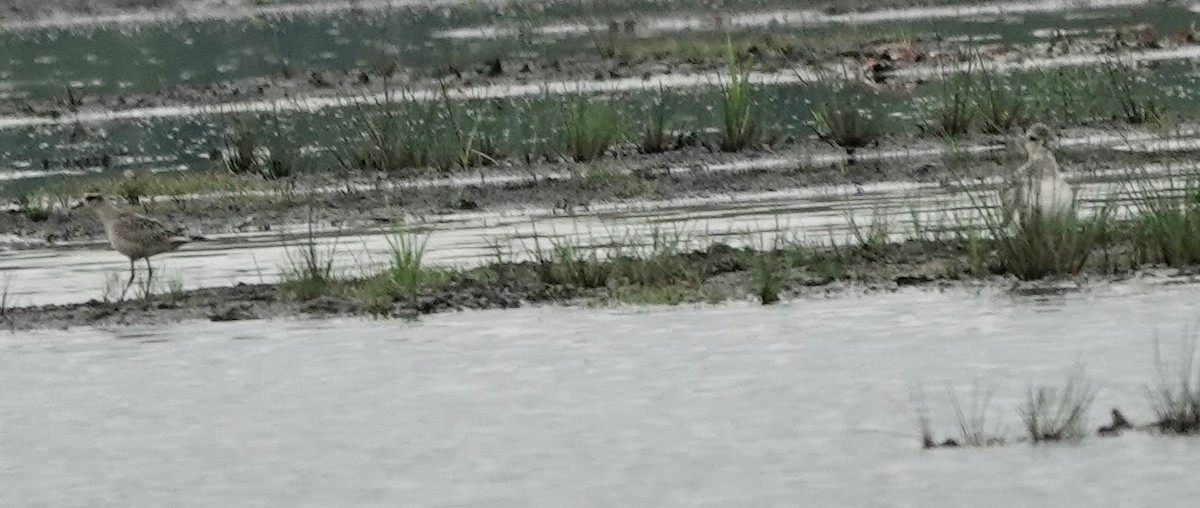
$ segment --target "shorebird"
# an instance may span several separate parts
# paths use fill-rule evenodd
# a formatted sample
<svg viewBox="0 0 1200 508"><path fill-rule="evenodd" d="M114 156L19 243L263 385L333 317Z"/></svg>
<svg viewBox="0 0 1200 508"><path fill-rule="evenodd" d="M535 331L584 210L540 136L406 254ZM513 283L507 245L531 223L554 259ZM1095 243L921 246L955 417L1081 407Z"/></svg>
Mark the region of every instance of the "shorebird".
<svg viewBox="0 0 1200 508"><path fill-rule="evenodd" d="M154 255L175 250L184 244L190 242L191 238L180 235L177 230L172 230L156 219L127 210L121 209L106 200L103 196L92 194L85 197L80 206L85 206L95 211L104 226L106 234L113 249L130 258L130 277L121 294L122 301L135 278L135 260L145 259L148 271L147 281L152 281L153 272L149 257Z"/></svg>
<svg viewBox="0 0 1200 508"><path fill-rule="evenodd" d="M1067 216L1073 211L1074 192L1062 175L1055 157L1049 146L1053 139L1052 131L1042 123L1032 125L1027 131L1025 138L1025 146L1028 158L1026 163L1016 169L1001 196L1005 225L1012 223L1023 225L1033 216L1060 218Z"/></svg>

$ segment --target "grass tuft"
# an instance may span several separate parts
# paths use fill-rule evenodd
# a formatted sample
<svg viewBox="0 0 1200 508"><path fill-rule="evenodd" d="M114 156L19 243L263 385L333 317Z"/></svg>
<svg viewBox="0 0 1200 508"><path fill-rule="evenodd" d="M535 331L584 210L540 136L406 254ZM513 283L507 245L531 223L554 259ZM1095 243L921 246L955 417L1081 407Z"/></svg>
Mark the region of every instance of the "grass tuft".
<svg viewBox="0 0 1200 508"><path fill-rule="evenodd" d="M415 233L397 232L389 242L392 250L391 264L385 275L402 291L408 295L414 295L423 287L429 284L443 279L441 271L428 268L424 264L424 255L429 236L420 236Z"/></svg>
<svg viewBox="0 0 1200 508"><path fill-rule="evenodd" d="M320 249L310 220L308 234L303 244L298 247L291 248L287 253L288 265L281 274L280 295L282 299L301 302L310 301L329 293L339 285L333 269L336 244L325 250Z"/></svg>
<svg viewBox="0 0 1200 508"><path fill-rule="evenodd" d="M1149 404L1156 417L1155 425L1163 432L1182 434L1194 434L1200 431L1200 369L1196 369L1196 343L1194 339L1186 342L1178 363L1171 368L1164 361L1156 338L1154 363L1158 375L1157 386L1146 388Z"/></svg>
<svg viewBox="0 0 1200 508"><path fill-rule="evenodd" d="M1009 81L1001 79L997 73L988 70L984 70L979 73L975 88L975 98L974 107L983 131L989 134L1007 134L1029 123L1028 116L1028 107L1023 97L1013 86Z"/></svg>
<svg viewBox="0 0 1200 508"><path fill-rule="evenodd" d="M961 446L980 447L1003 445L1006 441L999 430L989 424L990 406L992 392L984 389L977 383L972 386L969 405L964 405L954 390L948 390L948 395L954 411L959 435L958 439L948 438L939 442L934 436L929 409L923 388L918 384L910 385L910 393L916 415L922 449L930 449L944 447L952 448Z"/></svg>
<svg viewBox="0 0 1200 508"><path fill-rule="evenodd" d="M1162 125L1165 119L1165 105L1162 99L1156 95L1144 93L1133 72L1124 66L1114 64L1107 67L1110 88L1117 105L1117 117L1131 124L1140 125L1146 124L1157 125Z"/></svg>
<svg viewBox="0 0 1200 508"><path fill-rule="evenodd" d="M943 88L936 105L931 113L931 117L922 129L928 133L941 137L954 138L964 136L970 132L976 118L976 109L972 99L975 92L969 77L949 78L943 82Z"/></svg>
<svg viewBox="0 0 1200 508"><path fill-rule="evenodd" d="M5 273L2 282L0 282L0 317L6 316L10 305L10 298L12 287L12 282L13 278L11 273Z"/></svg>
<svg viewBox="0 0 1200 508"><path fill-rule="evenodd" d="M667 232L656 228L650 231L650 242L646 244L625 245L611 259L614 266L610 278L620 286L634 286L644 289L668 287L694 287L700 285L704 275L695 264L688 262L683 253L684 237L677 231Z"/></svg>
<svg viewBox="0 0 1200 508"><path fill-rule="evenodd" d="M1024 219L1023 223L1012 228L996 226L991 229L996 242L998 261L994 268L998 272L1013 275L1022 280L1037 280L1051 276L1070 275L1080 272L1103 238L1107 214L1090 220L1080 220L1073 213L1063 216L1045 215L1036 213Z"/></svg>
<svg viewBox="0 0 1200 508"><path fill-rule="evenodd" d="M940 445L936 440L933 432L930 412L923 388L920 385L914 384L910 386L910 391L921 443L923 449L931 449L936 448Z"/></svg>
<svg viewBox="0 0 1200 508"><path fill-rule="evenodd" d="M1133 191L1133 200L1141 212L1133 221L1132 227L1135 247L1141 261L1145 263L1161 263L1178 268L1200 264L1200 185L1193 181L1188 181L1180 195L1144 187Z"/></svg>
<svg viewBox="0 0 1200 508"><path fill-rule="evenodd" d="M752 266L753 272L753 282L756 296L762 305L771 305L777 303L781 300L781 294L787 281L790 268L787 257L777 252L762 252L755 259Z"/></svg>
<svg viewBox="0 0 1200 508"><path fill-rule="evenodd" d="M1087 433L1087 413L1096 395L1096 390L1092 384L1085 380L1081 366L1071 373L1062 387L1050 387L1042 386L1032 387L1028 390L1025 403L1019 412L1029 439L1034 443L1066 441L1076 441L1083 438Z"/></svg>
<svg viewBox="0 0 1200 508"><path fill-rule="evenodd" d="M131 170L127 170L123 178L117 183L116 193L127 201L131 205L135 206L140 204L142 198L146 196L150 193L148 179L144 176Z"/></svg>
<svg viewBox="0 0 1200 508"><path fill-rule="evenodd" d="M762 141L763 135L760 123L754 112L754 91L749 79L749 67L739 60L730 41L727 45L726 63L728 79L721 84L723 121L719 147L724 152L736 152L757 147Z"/></svg>
<svg viewBox="0 0 1200 508"><path fill-rule="evenodd" d="M613 263L601 258L596 249L573 244L563 239L553 239L549 251L543 250L539 243L535 248L534 257L537 262L539 275L544 284L570 286L578 289L592 289L605 287L613 270Z"/></svg>
<svg viewBox="0 0 1200 508"><path fill-rule="evenodd" d="M641 139L638 144L639 151L648 154L664 153L672 148L672 142L667 121L667 113L663 98L663 92L660 87L659 95L654 100L644 125Z"/></svg>
<svg viewBox="0 0 1200 508"><path fill-rule="evenodd" d="M892 244L890 239L891 225L887 214L878 209L872 212L870 223L861 226L851 213L847 213L846 217L850 232L858 246L868 254L881 254Z"/></svg>
<svg viewBox="0 0 1200 508"><path fill-rule="evenodd" d="M988 421L990 403L992 395L991 390L985 390L977 383L972 386L970 406L964 406L955 392L951 390L949 394L950 400L954 410L960 437L959 445L964 446L982 447L1000 445L1006 442L1000 433L990 428Z"/></svg>
<svg viewBox="0 0 1200 508"><path fill-rule="evenodd" d="M424 255L428 237L409 232L396 232L389 241L392 252L389 266L383 273L363 279L356 288L357 299L371 315L382 316L392 313L395 301L415 298L422 289L444 283L449 278L449 272L428 267L424 263Z"/></svg>
<svg viewBox="0 0 1200 508"><path fill-rule="evenodd" d="M433 154L429 144L420 138L417 130L405 120L401 111L389 110L375 115L366 115L360 120L362 131L362 139L351 151L350 158L342 161L342 165L360 169L395 173L428 167L433 161Z"/></svg>
<svg viewBox="0 0 1200 508"><path fill-rule="evenodd" d="M496 164L504 155L503 150L493 137L480 128L482 117L476 113L456 105L450 96L449 91L443 83L441 99L449 125L453 129L454 139L456 145L453 150L455 162L460 169L468 169ZM470 120L470 129L463 128L464 120ZM446 166L443 161L439 166Z"/></svg>
<svg viewBox="0 0 1200 508"><path fill-rule="evenodd" d="M51 212L49 208L36 202L29 194L22 193L17 196L15 201L19 211L25 218L32 222L43 222L50 218Z"/></svg>
<svg viewBox="0 0 1200 508"><path fill-rule="evenodd" d="M615 144L621 141L624 135L625 127L622 118L612 106L605 102L581 99L568 108L563 124L563 143L568 156L576 162L584 162L593 160L602 156Z"/></svg>
<svg viewBox="0 0 1200 508"><path fill-rule="evenodd" d="M874 145L880 139L882 131L878 122L874 117L858 108L864 93L857 85L837 85L826 97L815 106L812 112L815 133L819 139L843 150L851 156L859 149Z"/></svg>
<svg viewBox="0 0 1200 508"><path fill-rule="evenodd" d="M210 156L213 161L219 162L225 170L234 175L255 175L268 180L285 178L299 171L302 161L297 154L298 150L277 135L273 136L262 136L247 127L239 127L234 134L227 140L223 149L214 151Z"/></svg>

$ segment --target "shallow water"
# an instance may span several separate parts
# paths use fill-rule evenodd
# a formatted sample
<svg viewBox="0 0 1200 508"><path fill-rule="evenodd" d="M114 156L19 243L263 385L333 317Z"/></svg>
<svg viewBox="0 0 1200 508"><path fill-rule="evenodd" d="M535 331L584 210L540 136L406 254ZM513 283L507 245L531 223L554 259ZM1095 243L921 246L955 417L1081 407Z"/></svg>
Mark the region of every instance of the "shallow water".
<svg viewBox="0 0 1200 508"><path fill-rule="evenodd" d="M0 34L14 56L0 63L0 97L63 96L66 84L80 94L153 92L180 83L202 86L215 81L278 74L284 60L304 68L341 68L378 58L381 48L398 51L406 64L419 67L454 62L465 70L506 51L527 57L530 50L516 41L448 42L432 34L436 28L484 20L506 26L549 20L596 19L597 13L557 3L538 15L507 10L501 20L475 8L422 9L264 20L213 19L131 28L107 27L76 31L49 29ZM132 169L154 171L212 167L205 154L226 144L239 125L269 138L276 132L282 145L303 147L317 155L300 166L337 167L335 154L353 150L364 129L354 104L372 111L383 95L370 93L335 94L327 90L323 96L294 95L237 101L223 105L194 103L113 111L89 107L57 117L20 115L0 117L0 180L15 181L0 186L0 195L14 196L66 175L81 176ZM634 74L615 79L574 79L452 87L448 94L480 123L476 126L512 158L558 151L563 98L582 94L607 97L630 125L629 132L638 132L655 100L663 100L671 127L700 133L720 125L718 101L721 72L675 73L646 79ZM1185 27L1196 15L1179 6L1131 8L1125 0L1063 10L1064 2L1018 2L979 7L943 7L821 17L821 26L804 28L804 36L820 37L823 29L835 37L844 24L904 18L903 37L925 40L997 39L1006 44L1045 40L1047 27L1089 34L1146 20L1164 35ZM1073 124L1109 116L1116 112L1104 73L1049 70L1067 67L1091 67L1112 61L1113 55L1071 55L1043 58L1035 56L996 63L996 69L1017 74L1003 82L1040 101L1064 95L1063 103L1031 105L1045 121ZM782 138L811 136L812 109L830 93L820 79L839 75L847 69L819 71L807 67L752 74L764 127ZM1193 91L1199 76L1185 62L1200 51L1189 47L1130 52L1120 59L1160 65L1139 87L1165 90L1172 112L1183 118L1200 108ZM910 134L924 123L945 90L936 82L919 86L913 93L888 90L865 99L862 108L874 112L883 131ZM431 117L430 143L440 146L461 133L450 133L440 88L410 90L422 115ZM593 51L590 37L555 38L534 49L579 54ZM898 74L914 78L962 71L974 64L933 63L906 69ZM789 23L809 19L770 11L741 16L796 35ZM128 50L130 55L100 57L91 49L100 46ZM977 15L994 11L1017 17L1000 22ZM921 21L929 13L956 16L949 20ZM686 36L725 32L708 26ZM642 8L654 11L663 7L649 2ZM115 73L112 59L123 62Z"/></svg>
<svg viewBox="0 0 1200 508"><path fill-rule="evenodd" d="M989 23L988 29L1004 31L1019 30L1024 23L1007 23L998 27L993 21L1026 18L1030 24L1045 23L1047 18L1057 21L1048 23L1062 27L1064 21L1073 26L1080 22L1093 22L1098 19L1113 18L1128 14L1128 7L1143 7L1150 3L1145 0L1089 0L1083 3L1057 0L1028 2L1001 2L986 4L915 7L832 14L811 10L785 10L681 16L662 16L639 20L639 35L711 30L715 28L742 29L812 28L831 25L841 28L854 25L929 21L930 25L918 24L913 27L917 31L932 31L953 37L973 37L982 27L973 23ZM436 32L434 36L455 39L497 38L518 36L519 30L488 25ZM531 29L532 33L560 36L570 35L580 37L605 30L607 25L595 23L548 24ZM1076 31L1086 34L1095 26L1091 24L1082 24ZM1080 16L1081 8L1086 8L1088 16Z"/></svg>
<svg viewBox="0 0 1200 508"><path fill-rule="evenodd" d="M293 13L270 9L252 17L239 10L162 17L149 24L135 16L113 17L109 22L86 24L83 16L75 26L30 26L0 31L0 44L8 50L0 65L0 81L12 97L57 97L68 84L81 93L148 92L179 84L202 86L226 79L280 75L284 68L340 70L389 55L400 58L406 66L425 71L452 62L469 69L491 57L507 60L534 52L549 59L590 52L596 34L606 34L608 21L638 20L638 37L750 30L787 34L798 28L832 37L849 25L905 23L908 34L966 38L998 34L1014 40L1030 40L1034 29L1052 27L1084 32L1108 26L1125 18L1146 18L1160 27L1187 27L1178 18L1191 14L1184 9L1147 8L1148 0L1102 0L1082 6L1056 0L887 10L831 15L794 8L794 2L762 1L747 11L735 5L719 9L685 8L665 2L641 1L609 6L575 2L547 2L539 6L517 5L505 9L501 2L470 3L453 1L421 6L421 2L369 2L360 9L329 9L317 4ZM996 24L997 16L1010 22Z"/></svg>
<svg viewBox="0 0 1200 508"><path fill-rule="evenodd" d="M951 435L953 420L945 390L967 393L974 381L993 391L991 420L1015 437L1021 429L1016 410L1030 383L1059 383L1078 360L1101 389L1090 422L1095 427L1114 405L1138 423L1150 418L1142 390L1151 377L1154 333L1161 335L1166 353L1176 351L1183 330L1196 323L1200 286L1137 282L1097 286L1077 295L1031 298L996 292L908 290L837 299L804 300L768 308L745 304L692 308L596 310L553 308L437 315L416 323L291 320L18 334L0 341L0 422L0 505L245 506L795 506L798 501L815 506L1173 506L1200 493L1192 474L1200 465L1199 440L1133 434L1112 440L1090 439L1078 445L920 451L909 386L924 385L938 435Z"/></svg>

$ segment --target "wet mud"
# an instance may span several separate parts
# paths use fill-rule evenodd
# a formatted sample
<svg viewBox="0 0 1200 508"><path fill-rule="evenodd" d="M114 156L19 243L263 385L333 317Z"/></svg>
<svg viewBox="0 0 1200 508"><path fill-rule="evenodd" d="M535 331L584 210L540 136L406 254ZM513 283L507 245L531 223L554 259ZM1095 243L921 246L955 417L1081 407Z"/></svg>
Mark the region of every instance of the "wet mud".
<svg viewBox="0 0 1200 508"><path fill-rule="evenodd" d="M583 286L548 275L561 267L549 262L498 263L451 273L448 279L411 293L396 293L382 301L359 298L355 286L363 281L343 281L318 296L299 301L289 296L286 284L243 284L134 298L121 302L92 300L84 303L2 309L0 325L14 331L48 328L143 325L191 320L229 321L301 317L350 317L416 319L425 314L470 310L513 308L526 305L618 305L626 303L711 303L751 297L761 252L715 244L706 249L674 255L655 261L680 273L695 274L675 280L665 279L651 288L615 275L600 287ZM855 248L804 254L806 263L779 269L785 298L828 297L866 291L889 291L905 286L944 287L972 277L960 247L938 242L911 242L873 251ZM1013 283L1005 279L988 276L973 282L991 285ZM778 251L767 256L793 257L798 254ZM658 302L646 298L661 298L664 293L672 297ZM615 265L619 260L602 261Z"/></svg>

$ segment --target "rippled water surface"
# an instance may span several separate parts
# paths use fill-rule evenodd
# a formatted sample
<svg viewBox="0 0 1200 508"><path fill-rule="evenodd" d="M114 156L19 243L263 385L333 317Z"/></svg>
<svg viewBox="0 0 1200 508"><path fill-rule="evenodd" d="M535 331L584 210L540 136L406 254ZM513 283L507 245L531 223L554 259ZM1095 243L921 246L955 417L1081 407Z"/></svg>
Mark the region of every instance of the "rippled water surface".
<svg viewBox="0 0 1200 508"><path fill-rule="evenodd" d="M739 36L765 32L783 38L838 39L847 30L877 30L880 37L923 41L935 54L968 40L976 44L1028 44L1045 41L1060 30L1084 38L1106 37L1117 27L1148 22L1163 35L1178 33L1198 16L1178 5L1146 5L1140 0L1086 2L999 2L982 6L876 11L829 16L817 12L763 7L749 12L678 12L657 2L631 2L627 10L558 1L536 8L510 8L497 13L474 4L420 10L405 2L390 10L347 10L315 15L234 18L194 16L165 23L121 24L0 31L0 43L12 54L0 62L0 99L12 102L119 94L159 93L179 85L202 90L218 82L251 78L273 83L285 75L340 71L393 57L424 73L450 65L470 78L443 94L440 87L416 87L411 95L421 103L409 114L432 119L431 137L450 139L443 97L450 97L479 123L477 127L510 156L546 153L560 133L563 97L583 93L607 96L638 133L652 103L662 101L674 128L702 131L719 127L719 73L680 70L646 79L639 72L595 81L587 76L524 77L517 70L529 59L537 67L550 60L591 57L609 21L637 15L639 33L623 36L651 47L672 39L705 40L733 30ZM305 147L312 159L301 166L337 167L335 155L364 130L358 105L370 110L387 95L379 88L310 94L283 90L261 97L249 92L255 85L242 83L246 97L218 107L197 94L187 104L114 110L92 105L57 115L19 113L0 117L0 181L0 196L13 197L68 174L79 176L135 170L154 171L211 168L207 153L226 144L239 128L281 137L284 145ZM1075 54L1047 58L1036 52L998 66L1014 75L1002 81L1030 98L1063 93L1071 98L1046 109L1072 122L1110 116L1114 110L1105 73L1074 69L1110 63L1113 55ZM827 99L828 87L813 83L838 72L815 73L807 66L753 74L763 126L781 138L810 136L813 105ZM1135 89L1166 89L1171 110L1186 118L1200 107L1193 93L1198 76L1186 61L1197 56L1195 45L1130 53L1121 58L1161 62ZM889 91L861 99L887 132L913 133L945 92L938 79L910 91ZM480 85L468 83L477 66L495 59L509 66L506 76L517 80ZM900 74L927 78L957 66L942 64L903 69Z"/></svg>
<svg viewBox="0 0 1200 508"><path fill-rule="evenodd" d="M1057 383L1078 360L1101 388L1092 425L1113 405L1142 422L1149 417L1141 392L1150 380L1155 332L1170 352L1196 316L1199 287L1138 282L1093 287L1068 297L1015 297L1001 291L906 291L832 300L806 300L769 308L740 304L717 307L631 310L538 309L440 315L418 322L282 321L14 334L0 338L0 505L7 506L799 506L1173 506L1200 493L1192 479L1200 461L1200 441L1136 434L1075 445L922 451L918 447L909 386L925 386L938 433L953 432L945 389L967 389L976 380L994 391L992 419L1012 436L1020 431L1015 409L1029 383Z"/></svg>

